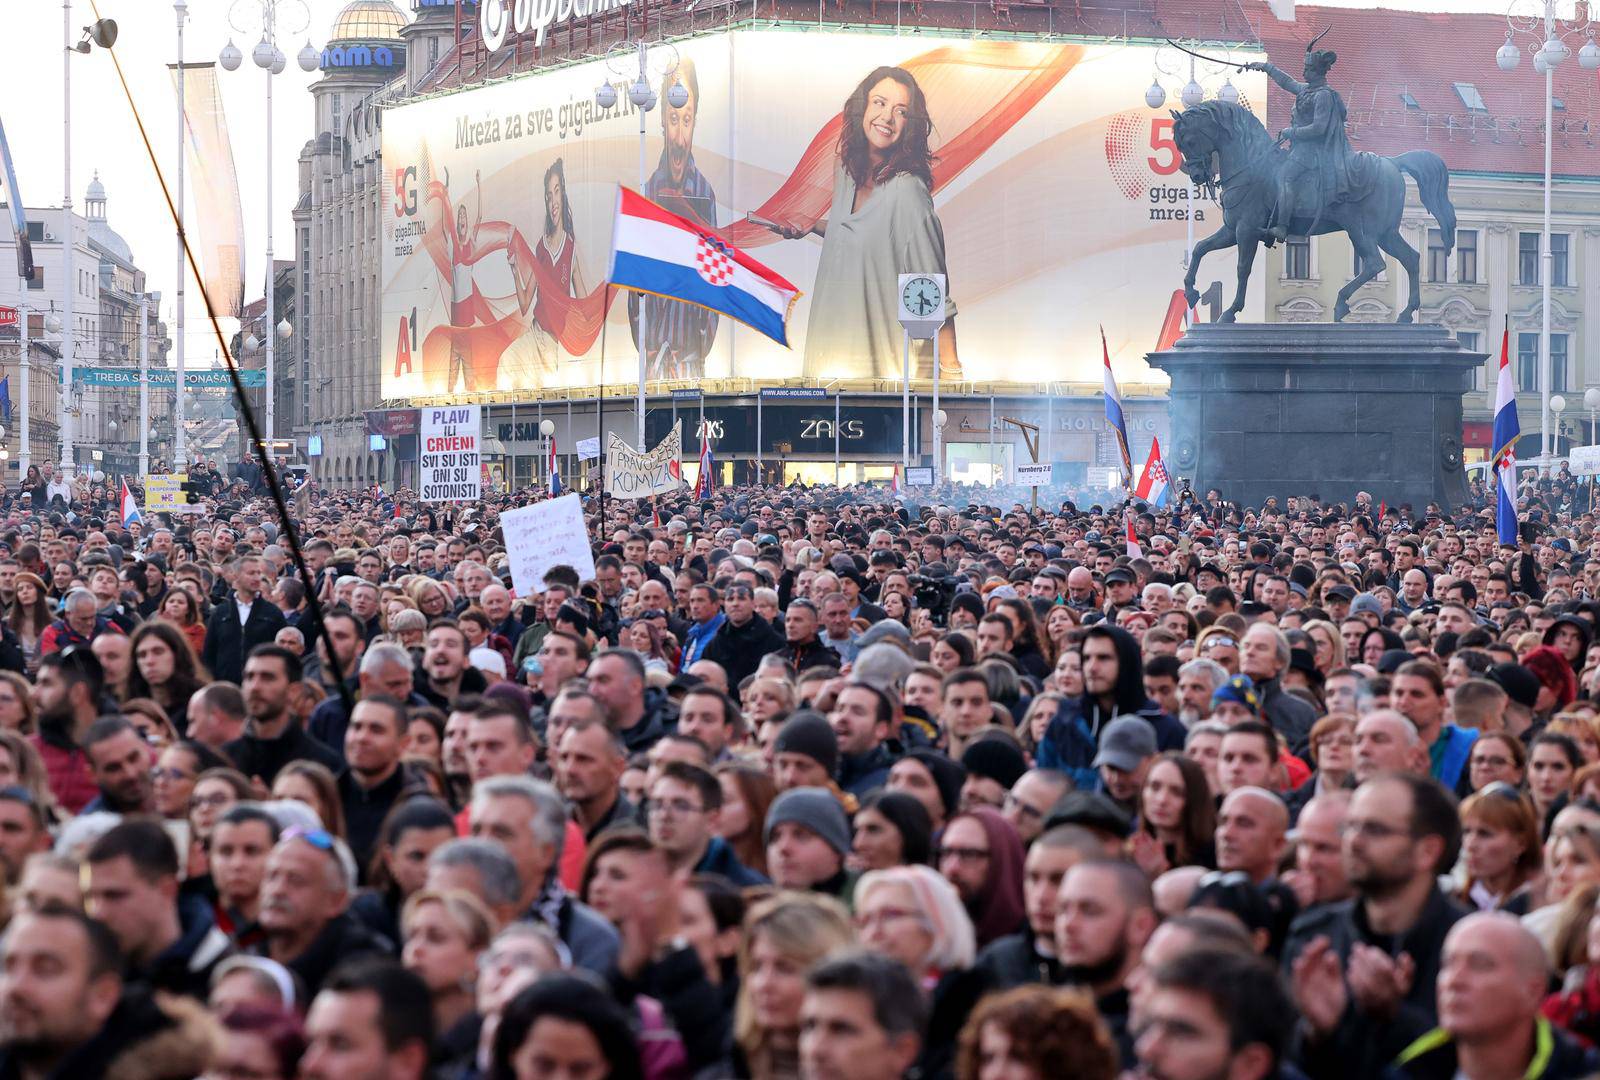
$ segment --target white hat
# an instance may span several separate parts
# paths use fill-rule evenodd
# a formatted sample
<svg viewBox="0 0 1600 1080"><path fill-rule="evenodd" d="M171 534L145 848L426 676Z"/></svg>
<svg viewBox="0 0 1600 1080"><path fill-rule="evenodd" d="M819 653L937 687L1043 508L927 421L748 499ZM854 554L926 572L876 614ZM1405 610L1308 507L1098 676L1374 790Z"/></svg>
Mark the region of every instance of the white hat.
<svg viewBox="0 0 1600 1080"><path fill-rule="evenodd" d="M503 678L506 676L506 663L503 655L495 649L485 646L479 646L470 651L468 658L470 664L481 671Z"/></svg>

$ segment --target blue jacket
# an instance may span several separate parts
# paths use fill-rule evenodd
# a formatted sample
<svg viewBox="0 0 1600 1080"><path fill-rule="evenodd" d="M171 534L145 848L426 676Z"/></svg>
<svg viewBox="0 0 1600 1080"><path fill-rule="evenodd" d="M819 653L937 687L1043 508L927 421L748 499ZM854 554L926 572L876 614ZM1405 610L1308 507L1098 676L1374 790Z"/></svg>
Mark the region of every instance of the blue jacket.
<svg viewBox="0 0 1600 1080"><path fill-rule="evenodd" d="M719 875L738 888L769 885L768 878L744 865L738 859L730 845L722 837L712 836L704 854L694 869L694 873Z"/></svg>
<svg viewBox="0 0 1600 1080"><path fill-rule="evenodd" d="M1478 736L1477 729L1465 729L1448 724L1443 726L1440 736L1431 751L1433 758L1431 769L1432 776L1448 789L1455 790L1467 766L1472 747Z"/></svg>
<svg viewBox="0 0 1600 1080"><path fill-rule="evenodd" d="M688 666L701 658L707 645L726 620L726 614L719 611L712 619L706 622L692 622L686 634L679 670L687 670Z"/></svg>

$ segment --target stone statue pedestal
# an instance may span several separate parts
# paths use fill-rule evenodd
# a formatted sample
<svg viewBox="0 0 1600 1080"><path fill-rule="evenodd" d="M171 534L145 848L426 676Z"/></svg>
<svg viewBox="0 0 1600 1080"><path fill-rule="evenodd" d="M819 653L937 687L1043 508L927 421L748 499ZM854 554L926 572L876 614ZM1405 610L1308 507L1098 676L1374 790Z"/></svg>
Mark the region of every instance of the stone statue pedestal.
<svg viewBox="0 0 1600 1080"><path fill-rule="evenodd" d="M1197 324L1171 349L1147 355L1148 364L1170 375L1171 444L1164 452L1171 473L1191 479L1197 497L1215 486L1228 501L1259 507L1268 496L1313 495L1325 501L1351 501L1359 489L1392 506L1409 502L1419 513L1429 501L1449 508L1467 499L1462 463L1462 397L1487 355L1464 351L1442 326L1408 324L1278 324Z"/></svg>

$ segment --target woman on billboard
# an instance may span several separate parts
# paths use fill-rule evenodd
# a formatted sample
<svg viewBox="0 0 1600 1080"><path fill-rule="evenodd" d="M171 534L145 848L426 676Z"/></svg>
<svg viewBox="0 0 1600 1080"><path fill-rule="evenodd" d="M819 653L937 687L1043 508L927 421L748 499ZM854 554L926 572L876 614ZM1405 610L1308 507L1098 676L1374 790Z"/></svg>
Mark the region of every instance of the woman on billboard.
<svg viewBox="0 0 1600 1080"><path fill-rule="evenodd" d="M473 264L477 257L477 237L482 221L482 189L481 171L476 175L477 213L476 220L469 224L464 200L456 209L454 229L448 233L452 242L449 253L450 279L450 313L451 325L450 356L445 389L446 393L453 393L459 376L464 391L470 393L478 389L469 343L469 332L478 321L472 303L474 291ZM446 170L444 184L448 190L449 174Z"/></svg>
<svg viewBox="0 0 1600 1080"><path fill-rule="evenodd" d="M561 351L558 339L567 307L563 299L585 295L575 247L572 212L565 181L563 160L558 157L544 173L543 186L546 213L543 234L535 245L534 256L538 269L522 266L515 245L509 250L520 310L526 316L532 308L533 316L530 332L534 342L539 370L548 374L556 369ZM562 298L551 296L540 286L541 280L562 290Z"/></svg>
<svg viewBox="0 0 1600 1080"><path fill-rule="evenodd" d="M829 214L808 231L780 224L775 230L792 240L810 232L824 237L806 335L803 374L809 377L864 377L898 379L902 374L902 329L898 320L898 276L903 273L947 273L943 233L931 196L933 156L928 144L932 126L923 92L909 71L882 65L866 77L845 100ZM947 299L947 318L939 338L941 378L961 378L954 326L955 305ZM915 343L913 376L932 378L932 343Z"/></svg>

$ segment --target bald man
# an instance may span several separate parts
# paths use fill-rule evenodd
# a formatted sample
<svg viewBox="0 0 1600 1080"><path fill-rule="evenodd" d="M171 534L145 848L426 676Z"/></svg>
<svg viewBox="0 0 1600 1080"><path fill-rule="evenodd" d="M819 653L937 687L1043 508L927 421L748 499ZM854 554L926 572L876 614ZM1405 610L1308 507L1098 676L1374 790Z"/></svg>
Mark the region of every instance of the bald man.
<svg viewBox="0 0 1600 1080"><path fill-rule="evenodd" d="M1427 750L1414 724L1398 711L1380 708L1361 718L1356 729L1355 755L1353 772L1357 782L1362 783L1377 775L1387 772L1427 774L1430 763Z"/></svg>
<svg viewBox="0 0 1600 1080"><path fill-rule="evenodd" d="M1600 1069L1600 1052L1586 1048L1539 1013L1550 975L1545 952L1537 939L1514 916L1501 912L1473 913L1455 924L1445 939L1437 985L1438 1028L1403 1052L1396 1063L1400 1075L1408 1077L1565 1077L1588 1076Z"/></svg>
<svg viewBox="0 0 1600 1080"><path fill-rule="evenodd" d="M1293 889L1302 909L1346 899L1353 893L1343 864L1342 839L1344 820L1350 801L1349 793L1341 790L1318 795L1309 801L1301 811L1291 838L1295 851L1295 867L1283 875L1284 882Z"/></svg>
<svg viewBox="0 0 1600 1080"><path fill-rule="evenodd" d="M1235 789L1225 797L1219 811L1215 837L1218 870L1244 872L1258 885L1271 881L1277 874L1279 863L1286 849L1289 815L1282 799L1272 792L1260 787L1247 786Z"/></svg>
<svg viewBox="0 0 1600 1080"><path fill-rule="evenodd" d="M1095 582L1092 572L1087 567L1076 567L1068 572L1067 587L1068 595L1067 606L1079 611L1097 610L1098 605Z"/></svg>
<svg viewBox="0 0 1600 1080"><path fill-rule="evenodd" d="M729 692L728 678L726 670L718 663L714 661L701 659L691 664L687 673L700 679L702 685L706 685L716 689L725 694Z"/></svg>

